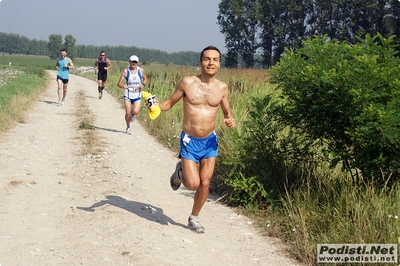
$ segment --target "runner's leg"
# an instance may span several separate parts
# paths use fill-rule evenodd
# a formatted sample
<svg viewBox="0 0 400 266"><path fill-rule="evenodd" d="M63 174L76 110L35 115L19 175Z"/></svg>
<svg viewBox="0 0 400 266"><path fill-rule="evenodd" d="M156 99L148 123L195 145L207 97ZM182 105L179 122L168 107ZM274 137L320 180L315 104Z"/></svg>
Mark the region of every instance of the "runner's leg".
<svg viewBox="0 0 400 266"><path fill-rule="evenodd" d="M141 100L138 100L133 103L133 108L132 112L134 115L138 115L140 110L141 102Z"/></svg>
<svg viewBox="0 0 400 266"><path fill-rule="evenodd" d="M216 157L213 157L205 159L201 159L200 164L200 184L198 187L194 197L194 202L191 215L198 216L203 206L207 199L209 194L209 190L210 182L214 172L215 163L216 161ZM184 176L186 180L186 177L185 173L184 171Z"/></svg>
<svg viewBox="0 0 400 266"><path fill-rule="evenodd" d="M130 127L130 121L131 107L131 103L130 101L125 99L124 101L125 109L125 116L126 126L129 127Z"/></svg>
<svg viewBox="0 0 400 266"><path fill-rule="evenodd" d="M61 101L63 93L62 90L63 92L63 84L61 79L57 79L57 83L58 87L57 91L58 93L58 97L59 101Z"/></svg>
<svg viewBox="0 0 400 266"><path fill-rule="evenodd" d="M210 183L214 170L216 159L216 157L212 157L205 159L201 159L200 164L200 170L198 170L198 165L193 161L183 158L182 159L183 173L184 179L183 177L182 183L187 189L192 190L198 189L197 190L194 197L194 202L191 215L198 216L204 204L208 197L209 193L209 187Z"/></svg>
<svg viewBox="0 0 400 266"><path fill-rule="evenodd" d="M62 99L65 100L67 93L68 83L64 83L66 84L63 84L63 95Z"/></svg>

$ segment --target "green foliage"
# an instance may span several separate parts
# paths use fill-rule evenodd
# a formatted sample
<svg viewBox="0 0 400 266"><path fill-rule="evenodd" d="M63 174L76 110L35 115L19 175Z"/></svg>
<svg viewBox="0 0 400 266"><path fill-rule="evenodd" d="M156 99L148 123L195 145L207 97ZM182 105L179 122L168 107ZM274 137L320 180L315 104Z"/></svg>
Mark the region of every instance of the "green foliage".
<svg viewBox="0 0 400 266"><path fill-rule="evenodd" d="M238 64L238 53L242 57L245 68L249 68L254 67L255 63L254 56L258 47L257 38L256 39L258 21L257 17L259 13L257 12L258 6L258 1L254 0L238 0L234 1L228 0L223 0L219 5L219 14L217 18L222 32L226 37L228 50L227 59L225 66L230 67L236 67Z"/></svg>
<svg viewBox="0 0 400 266"><path fill-rule="evenodd" d="M47 55L47 41L30 40L26 37L15 34L0 33L0 52L12 54L16 54L39 55Z"/></svg>
<svg viewBox="0 0 400 266"><path fill-rule="evenodd" d="M374 0L332 1L312 1L308 0L300 1L285 0L277 1L257 0L253 1L233 0L222 0L219 5L219 12L217 19L222 34L224 34L227 51L226 67L236 67L238 63L238 55L242 56L245 67L253 66L253 55L260 53L262 66L268 68L278 62L285 48L296 48L301 47L301 41L310 38L315 35L327 35L329 39L356 43L356 36L375 35L379 33L386 38L395 34L395 43L400 43L400 4L398 0L378 1Z"/></svg>
<svg viewBox="0 0 400 266"><path fill-rule="evenodd" d="M48 51L50 59L55 60L59 57L60 51L63 47L62 42L62 35L58 34L51 34L49 37L48 47Z"/></svg>
<svg viewBox="0 0 400 266"><path fill-rule="evenodd" d="M83 120L85 121L81 121L79 124L78 128L81 130L94 130L95 128L95 127L92 122L88 120Z"/></svg>
<svg viewBox="0 0 400 266"><path fill-rule="evenodd" d="M43 66L39 66L31 69L27 69L27 73L29 73L30 74L38 77L44 79L47 77L47 73L44 67Z"/></svg>
<svg viewBox="0 0 400 266"><path fill-rule="evenodd" d="M67 34L65 37L64 46L64 48L66 48L68 52L68 57L71 59L73 59L77 57L77 53L76 40L71 34Z"/></svg>
<svg viewBox="0 0 400 266"><path fill-rule="evenodd" d="M241 136L235 136L234 139L236 143L230 157L225 158L224 164L229 165L231 169L224 179L229 186L239 189L232 184L236 180L238 175L255 178L263 186L266 191L269 191L266 201L271 203L274 200L278 200L288 187L294 186L302 179L313 175L314 170L321 161L316 159L317 155L313 148L313 141L307 138L298 131L277 121L282 102L279 93L273 93L261 98L251 97L252 106L247 118L243 122ZM239 199L235 199L230 202L235 202ZM232 179L234 181L226 181Z"/></svg>
<svg viewBox="0 0 400 266"><path fill-rule="evenodd" d="M268 199L268 194L265 190L263 185L258 181L256 176L249 177L245 177L242 173L232 178L224 180L232 189L229 196L228 203L237 206L245 206L260 205L261 203L263 206Z"/></svg>
<svg viewBox="0 0 400 266"><path fill-rule="evenodd" d="M286 53L281 60L270 72L272 76L271 82L276 83L282 91L283 104L278 118L280 122L301 132L325 149L327 155L333 155L332 163L333 167L341 160L347 171L360 169L366 178L380 177L383 184L389 177L397 178L400 173L400 152L399 147L400 121L398 115L400 108L398 96L400 92L399 80L400 74L400 58L393 56L397 53L392 38L386 39L379 35L372 38L367 35L365 40L355 45L349 45L343 42L328 41L327 37L318 37L304 42L304 47L296 51L288 49Z"/></svg>

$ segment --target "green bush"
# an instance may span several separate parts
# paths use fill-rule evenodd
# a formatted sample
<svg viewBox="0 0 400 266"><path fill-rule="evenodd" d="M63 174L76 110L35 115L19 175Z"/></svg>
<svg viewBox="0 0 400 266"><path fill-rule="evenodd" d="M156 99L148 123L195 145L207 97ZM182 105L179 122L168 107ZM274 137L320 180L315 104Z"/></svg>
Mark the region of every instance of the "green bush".
<svg viewBox="0 0 400 266"><path fill-rule="evenodd" d="M318 37L304 42L304 47L297 51L291 50L286 50L279 63L270 70L272 77L271 82L276 83L281 91L283 102L279 116L278 121L301 132L324 148L327 155L332 156L331 161L333 167L341 161L345 169L353 172L354 176L359 177L358 168L367 179L376 178L382 183L387 183L389 178L396 180L400 173L400 119L398 115L400 110L399 96L400 92L400 60L396 56L396 47L393 43L393 37L386 39L379 34L374 37L366 36L365 40L359 39L359 43L352 45L336 41L329 41L327 37Z"/></svg>

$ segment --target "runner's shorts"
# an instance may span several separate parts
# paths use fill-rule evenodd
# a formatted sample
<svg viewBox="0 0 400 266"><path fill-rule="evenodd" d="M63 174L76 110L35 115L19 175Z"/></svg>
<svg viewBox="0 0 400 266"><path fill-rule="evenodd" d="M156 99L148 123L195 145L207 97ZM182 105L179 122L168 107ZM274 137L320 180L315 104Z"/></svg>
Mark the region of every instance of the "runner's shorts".
<svg viewBox="0 0 400 266"><path fill-rule="evenodd" d="M204 138L196 138L189 135L182 131L180 141L180 151L179 158L183 158L191 160L197 163L202 159L205 159L218 156L218 140L217 135L215 131L208 136Z"/></svg>
<svg viewBox="0 0 400 266"><path fill-rule="evenodd" d="M141 89L136 88L131 90L125 89L124 92L124 97L125 101L128 101L132 103L136 102L141 100L141 93L142 95Z"/></svg>
<svg viewBox="0 0 400 266"><path fill-rule="evenodd" d="M69 81L69 79L64 79L57 75L57 79L56 77L57 80L61 80L63 84L67 84Z"/></svg>
<svg viewBox="0 0 400 266"><path fill-rule="evenodd" d="M99 71L98 74L98 80L101 80L102 82L106 82L108 73L107 71Z"/></svg>

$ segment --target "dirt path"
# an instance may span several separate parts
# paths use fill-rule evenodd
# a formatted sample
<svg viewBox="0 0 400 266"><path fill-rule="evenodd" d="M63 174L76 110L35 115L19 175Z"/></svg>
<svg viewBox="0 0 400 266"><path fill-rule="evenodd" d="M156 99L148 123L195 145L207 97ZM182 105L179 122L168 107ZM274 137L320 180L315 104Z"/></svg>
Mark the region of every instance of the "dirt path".
<svg viewBox="0 0 400 266"><path fill-rule="evenodd" d="M278 239L264 237L257 233L247 218L236 214L232 209L217 203L211 196L203 208L200 219L207 232L200 235L193 233L186 227L191 208L193 192L182 188L174 192L169 185L169 176L175 170L176 155L158 143L135 121L132 126L132 135L125 135L124 112L119 103L106 92L102 100L97 99L97 83L81 77L71 76L66 105L57 105L55 72L50 70L51 80L49 87L28 115L27 123L18 125L0 138L0 266L29 265L191 265L301 265L284 253L284 247ZM87 103L96 117L95 125L106 144L105 152L99 156L81 156L75 115L76 95L80 90L84 91Z"/></svg>

